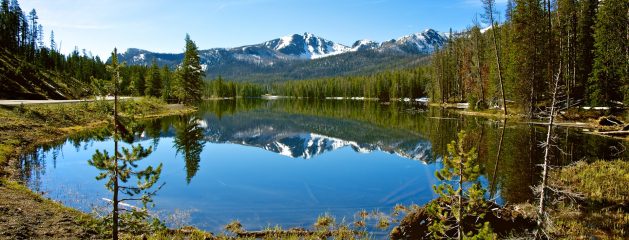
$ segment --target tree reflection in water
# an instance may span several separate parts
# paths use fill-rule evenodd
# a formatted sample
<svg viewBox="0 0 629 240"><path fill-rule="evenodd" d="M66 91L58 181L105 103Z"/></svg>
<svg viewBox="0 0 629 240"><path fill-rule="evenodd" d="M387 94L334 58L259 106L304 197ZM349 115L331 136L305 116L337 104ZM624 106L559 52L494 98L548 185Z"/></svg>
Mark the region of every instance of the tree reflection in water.
<svg viewBox="0 0 629 240"><path fill-rule="evenodd" d="M201 125L202 121L201 119L195 116L182 116L178 122L174 123L175 133L174 142L174 146L176 149L178 154L183 154L185 162L186 174L186 179L189 184L199 169L199 165L201 158L200 156L206 142L204 139L205 134L204 129Z"/></svg>

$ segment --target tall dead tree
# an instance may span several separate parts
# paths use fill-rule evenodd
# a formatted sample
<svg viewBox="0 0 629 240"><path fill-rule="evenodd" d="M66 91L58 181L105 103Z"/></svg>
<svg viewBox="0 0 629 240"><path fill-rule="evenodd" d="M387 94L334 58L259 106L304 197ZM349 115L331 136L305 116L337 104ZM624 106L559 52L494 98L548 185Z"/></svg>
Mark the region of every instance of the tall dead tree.
<svg viewBox="0 0 629 240"><path fill-rule="evenodd" d="M498 29L494 20L495 4L495 0L480 0L483 4L485 11L485 17L487 21L491 24L491 30L492 36L495 55L499 80L499 83L502 101L504 115L508 114L505 97L504 90L501 64L500 51L498 44L496 33Z"/></svg>
<svg viewBox="0 0 629 240"><path fill-rule="evenodd" d="M546 191L547 187L548 173L550 157L551 140L553 132L553 127L555 118L555 114L559 81L561 73L561 67L562 63L560 60L558 73L555 75L554 84L554 88L552 96L552 102L550 108L548 124L546 140L544 144L544 161L542 167L542 178L541 183L539 189L540 193L540 198L538 208L538 220L537 222L539 227L543 227L545 224L545 217Z"/></svg>

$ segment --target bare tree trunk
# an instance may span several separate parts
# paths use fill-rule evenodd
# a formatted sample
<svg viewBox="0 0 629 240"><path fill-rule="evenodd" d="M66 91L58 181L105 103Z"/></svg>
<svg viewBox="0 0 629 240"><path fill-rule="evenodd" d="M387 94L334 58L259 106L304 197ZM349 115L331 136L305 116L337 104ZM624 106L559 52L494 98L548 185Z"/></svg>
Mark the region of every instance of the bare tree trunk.
<svg viewBox="0 0 629 240"><path fill-rule="evenodd" d="M566 73L570 75L570 69L572 62L571 58L572 59L574 59L574 56L572 56L572 48L571 44L573 44L571 40L572 36L572 29L571 24L568 29L567 44L567 49L569 59L567 64ZM570 81L570 77L569 75L567 76L565 81L566 85L566 108L567 110L570 106L570 98L571 90ZM564 41L560 40L560 58L563 54L564 50L563 46L563 42ZM561 26L561 20L559 20L559 26ZM560 39L564 37L560 34ZM572 24L572 22L569 23Z"/></svg>
<svg viewBox="0 0 629 240"><path fill-rule="evenodd" d="M457 224L457 239L460 240L463 238L463 233L461 224L462 224L463 215L462 214L463 208L462 204L463 184L463 168L464 166L463 161L463 157L461 157L459 163L459 176L458 187L459 187L457 195L458 195L458 205L457 209L458 213ZM459 139L459 141L463 141L463 139Z"/></svg>
<svg viewBox="0 0 629 240"><path fill-rule="evenodd" d="M462 79L460 69L461 69L460 52L460 48L462 47L458 47L454 49L455 53L456 65L456 70L455 72L457 76L456 75L457 83L457 89L459 97L459 102L463 102L464 98L464 85Z"/></svg>
<svg viewBox="0 0 629 240"><path fill-rule="evenodd" d="M114 81L114 146L115 149L114 154L114 168L113 181L114 185L113 190L113 213L112 240L118 240L118 225L119 211L118 206L119 202L118 197L119 188L118 181L118 123L118 86L119 72L116 72L116 78Z"/></svg>
<svg viewBox="0 0 629 240"><path fill-rule="evenodd" d="M493 5L492 7L490 3L489 10L489 14L492 27L492 36L494 45L495 55L497 63L498 72L500 89L502 99L503 111L504 115L508 114L505 97L504 91L503 80L502 74L501 67L500 53L497 41L496 32L498 30L494 22L493 11Z"/></svg>
<svg viewBox="0 0 629 240"><path fill-rule="evenodd" d="M496 179L497 171L501 156L501 152L504 138L504 134L506 127L507 122L507 118L503 118L503 127L501 131L500 141L499 142L497 154L496 162L494 167L491 185L490 194L491 198L495 197L494 196L495 189L496 183Z"/></svg>
<svg viewBox="0 0 629 240"><path fill-rule="evenodd" d="M443 53L441 53L442 56L438 57L440 58L440 71L441 93L441 102L442 104L446 102L446 93L445 88L446 90L445 83L445 79L444 81L445 75L445 66Z"/></svg>
<svg viewBox="0 0 629 240"><path fill-rule="evenodd" d="M530 98L529 101L530 101L529 111L528 116L529 114L529 118L533 118L533 114L535 98L534 93L535 95L535 87L534 83L535 77L535 67L533 67L533 73L531 76Z"/></svg>
<svg viewBox="0 0 629 240"><path fill-rule="evenodd" d="M554 121L555 111L555 107L560 75L561 75L561 67L562 65L560 61L559 68L559 72L556 74L554 82L554 87L552 99L552 104L550 109L548 127L545 145L544 154L544 160L542 174L542 179L540 193L540 198L538 212L538 226L544 226L544 221L546 188L548 175L548 167L550 155L551 141L552 134Z"/></svg>
<svg viewBox="0 0 629 240"><path fill-rule="evenodd" d="M545 209L545 203L546 189L548 174L548 168L550 155L551 140L554 121L555 109L556 100L559 82L562 70L562 61L560 60L558 71L555 77L554 82L554 86L550 111L549 116L549 120L547 133L545 145L544 160L542 174L542 180L540 192L540 198L538 214L538 224L540 227L543 226L545 217L544 215ZM548 38L549 47L552 53L553 48L552 43L552 28L551 11L550 0L547 0L548 20L549 33ZM553 74L551 70L551 83L553 80ZM552 63L552 61L549 61L549 67Z"/></svg>

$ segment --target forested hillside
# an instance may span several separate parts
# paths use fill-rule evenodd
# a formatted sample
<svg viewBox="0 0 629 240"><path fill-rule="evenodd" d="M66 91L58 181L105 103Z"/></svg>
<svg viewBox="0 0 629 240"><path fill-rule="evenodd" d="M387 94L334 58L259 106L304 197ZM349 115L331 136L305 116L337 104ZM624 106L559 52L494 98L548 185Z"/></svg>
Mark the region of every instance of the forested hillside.
<svg viewBox="0 0 629 240"><path fill-rule="evenodd" d="M271 67L262 66L254 64L249 65L237 64L228 64L208 67L207 72L207 77L212 79L221 76L226 79L237 81L264 83L269 83L298 80L345 76L367 75L389 70L408 68L428 63L426 56L405 54L399 54L384 53L370 50L370 51L353 52L312 60L301 60L286 62L280 62Z"/></svg>
<svg viewBox="0 0 629 240"><path fill-rule="evenodd" d="M38 23L38 17L35 8L27 14L21 10L18 1L1 0L0 9L0 88L0 98L7 99L64 99L85 97L92 94L91 82L93 78L106 78L105 64L97 57L92 56L84 50L81 55L77 49L67 56L59 53L54 38L54 32L51 31L50 44L44 43L44 33L43 26Z"/></svg>
<svg viewBox="0 0 629 240"><path fill-rule="evenodd" d="M432 63L433 71L431 98L436 102L456 102L467 101L478 107L503 106L502 93L507 102L513 102L530 116L549 103L552 93L554 82L558 77L561 105L565 107L581 104L600 106L621 106L629 104L629 23L628 0L561 0L557 1L543 0L509 0L506 12L506 21L499 24L491 1L484 1L486 11L482 19L493 27L485 32L481 32L479 23L460 34L454 34L447 45L434 54Z"/></svg>
<svg viewBox="0 0 629 240"><path fill-rule="evenodd" d="M0 50L0 90L0 99L76 99L87 95L91 90L82 82L73 77L66 76L56 71L44 69L21 58L5 50Z"/></svg>
<svg viewBox="0 0 629 240"><path fill-rule="evenodd" d="M401 99L405 98L416 99L426 96L429 91L430 83L430 68L426 66L415 67L400 69L369 74L349 76L342 76L301 80L286 81L266 84L250 83L246 83L231 81L226 81L221 77L209 81L203 93L207 98L218 97L259 97L264 94L268 94L301 98L320 99L331 97L344 97L342 98L363 97L377 99L381 101L388 101L394 99Z"/></svg>
<svg viewBox="0 0 629 240"><path fill-rule="evenodd" d="M376 98L382 101L388 101L392 99L410 98L414 99L426 96L428 83L431 79L426 67L417 67L415 68L382 72L370 75L339 77L297 81L292 81L271 85L271 93L278 95L311 98L342 97L346 98L357 97Z"/></svg>
<svg viewBox="0 0 629 240"><path fill-rule="evenodd" d="M0 9L0 99L74 99L98 95L106 95L111 93L109 86L111 77L106 68L106 64L98 56L94 56L84 49L80 52L77 47L67 56L61 53L54 37L54 31L50 31L50 43L44 43L44 33L43 26L39 24L36 9L31 10L27 16L19 5L18 1L1 0ZM176 98L174 90L178 85L175 81L177 75L167 67L159 69L156 65L150 66L122 66L121 71L120 92L125 95L158 97L169 100Z"/></svg>

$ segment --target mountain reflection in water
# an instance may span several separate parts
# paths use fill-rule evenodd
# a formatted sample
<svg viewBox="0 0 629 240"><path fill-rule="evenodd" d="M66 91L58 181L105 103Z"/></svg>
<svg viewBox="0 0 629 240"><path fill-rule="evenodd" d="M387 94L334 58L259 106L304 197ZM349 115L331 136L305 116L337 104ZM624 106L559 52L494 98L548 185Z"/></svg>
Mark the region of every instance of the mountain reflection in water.
<svg viewBox="0 0 629 240"><path fill-rule="evenodd" d="M537 165L542 158L538 146L545 131L529 124L510 123L505 130L502 157L497 161L496 156L502 127L501 122L474 117L467 117L441 109L400 103L387 105L372 101L244 100L235 101L211 101L203 103L195 115L168 117L138 123L135 143L154 147L155 152L140 164L164 164L161 180L166 183L155 198L155 211L163 215L171 214L178 209L190 212L188 223L210 231L221 231L224 225L237 218L247 229L254 230L277 224L286 227L309 227L318 216L327 212L340 219L353 220L356 212L361 210L390 212L396 204L423 204L435 197L432 187L437 181L434 175L448 143L455 139L458 130L465 130L470 143L477 144L483 183L500 202L520 202L533 200L531 186L539 181ZM47 196L84 211L91 211L94 205L103 205L102 198L110 195L95 178L97 172L86 163L96 149L111 149L112 142L105 129L70 137L64 142L48 145L22 157L22 178L35 190L44 192ZM557 144L570 154L556 159L553 165L564 165L579 160L614 159L628 154L609 149L621 143L611 139L581 134L575 129L559 128Z"/></svg>

